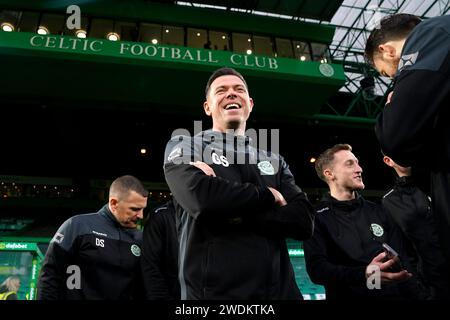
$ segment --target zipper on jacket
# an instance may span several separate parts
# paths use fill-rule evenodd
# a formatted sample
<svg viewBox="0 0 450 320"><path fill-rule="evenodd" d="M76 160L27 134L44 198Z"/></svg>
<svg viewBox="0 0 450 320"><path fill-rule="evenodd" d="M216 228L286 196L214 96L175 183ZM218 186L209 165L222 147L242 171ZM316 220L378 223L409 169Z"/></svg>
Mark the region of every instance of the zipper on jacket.
<svg viewBox="0 0 450 320"><path fill-rule="evenodd" d="M211 244L212 243L208 242L206 253L205 270L203 277L202 284L203 290L203 299L206 299L207 281L208 274L209 260L210 250Z"/></svg>
<svg viewBox="0 0 450 320"><path fill-rule="evenodd" d="M120 227L118 227L119 237L118 252L119 250L119 265L122 267L123 264L122 263L121 245L122 244L121 233Z"/></svg>

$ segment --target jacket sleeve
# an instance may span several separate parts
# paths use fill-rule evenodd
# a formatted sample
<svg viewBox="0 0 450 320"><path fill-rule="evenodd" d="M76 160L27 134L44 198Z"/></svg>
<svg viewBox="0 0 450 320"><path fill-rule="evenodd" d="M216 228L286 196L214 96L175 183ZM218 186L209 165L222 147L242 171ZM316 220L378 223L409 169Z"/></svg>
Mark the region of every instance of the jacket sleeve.
<svg viewBox="0 0 450 320"><path fill-rule="evenodd" d="M286 162L281 157L281 174L279 190L287 201L287 205L281 207L277 207L271 210L266 210L261 217L263 226L266 231L277 236L285 238L291 238L297 240L304 240L308 239L312 236L314 228L314 210L305 193L296 185L295 180Z"/></svg>
<svg viewBox="0 0 450 320"><path fill-rule="evenodd" d="M385 154L390 155L399 165L408 166L425 163L429 163L429 154L427 149L433 142L432 132L441 110L448 107L450 88L449 61L450 35L443 30L437 30L425 28L421 28L419 34L405 44L405 53L402 57L400 68L393 91L391 102L387 104L377 120L375 129L377 137ZM413 64L408 64L408 58L415 60Z"/></svg>
<svg viewBox="0 0 450 320"><path fill-rule="evenodd" d="M165 273L166 271L164 267L164 257L173 253L164 251L167 247L164 243L168 236L167 232L175 232L175 230L171 230L163 216L164 212L153 213L153 214L148 221L143 232L143 238L141 262L142 275L145 289L145 295L147 300L172 300L169 287ZM177 259L175 255L173 259Z"/></svg>
<svg viewBox="0 0 450 320"><path fill-rule="evenodd" d="M264 186L259 186L249 183L242 183L232 182L224 178L207 176L199 169L189 164L191 160L190 153L193 149L190 138L181 139L177 136L168 142L166 149L166 155L164 167L164 172L166 180L173 195L181 206L192 216L196 218L200 215L216 215L233 217L245 215L248 211L260 209L266 209L274 206L274 197L268 188Z"/></svg>
<svg viewBox="0 0 450 320"><path fill-rule="evenodd" d="M385 217L383 224L387 229L388 235L386 239L391 246L396 250L398 250L399 258L404 269L413 274L411 278L406 281L398 283L398 287L402 295L410 299L419 300L427 299L428 293L421 285L418 275L417 255L413 244L409 241L407 239L393 219L385 207L380 207L383 212L383 216Z"/></svg>
<svg viewBox="0 0 450 320"><path fill-rule="evenodd" d="M444 293L448 291L445 284L442 280L446 276L447 272L446 261L443 255L437 232L437 226L434 220L429 199L421 190L416 187L407 188L398 186L383 198L383 204L395 222L413 245L415 250L421 261L421 268L418 270L423 274L425 281L440 293Z"/></svg>
<svg viewBox="0 0 450 320"><path fill-rule="evenodd" d="M73 221L72 218L64 222L62 226L58 230L52 239L47 250L40 274L37 286L37 300L59 300L64 299L64 293L66 286L67 267L73 262L72 258L73 244L75 240L73 226Z"/></svg>
<svg viewBox="0 0 450 320"><path fill-rule="evenodd" d="M339 265L329 261L328 253L328 249L326 245L326 240L320 223L316 220L315 230L312 238L304 242L304 249L307 272L313 283L324 285L359 285L364 284L366 280L365 275L366 266L347 266Z"/></svg>

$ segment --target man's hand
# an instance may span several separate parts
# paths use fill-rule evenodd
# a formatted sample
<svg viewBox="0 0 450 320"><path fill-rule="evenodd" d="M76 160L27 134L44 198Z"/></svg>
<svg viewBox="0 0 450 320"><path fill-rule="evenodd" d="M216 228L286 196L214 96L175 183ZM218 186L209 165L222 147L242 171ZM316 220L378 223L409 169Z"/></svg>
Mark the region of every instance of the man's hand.
<svg viewBox="0 0 450 320"><path fill-rule="evenodd" d="M190 162L190 165L192 165L203 171L206 175L216 177L216 175L214 171L210 166L205 163L200 161L195 161L197 162Z"/></svg>
<svg viewBox="0 0 450 320"><path fill-rule="evenodd" d="M413 275L406 270L403 270L399 272L391 272L390 269L398 260L398 257L385 261L386 253L382 252L374 258L366 269L366 277L367 279L370 275L367 270L370 265L377 265L380 270L381 284L390 284L404 281L409 279Z"/></svg>
<svg viewBox="0 0 450 320"><path fill-rule="evenodd" d="M280 206L285 206L287 203L283 196L280 192L275 189L271 187L268 187L269 189L272 193L275 198L275 203L279 205Z"/></svg>
<svg viewBox="0 0 450 320"><path fill-rule="evenodd" d="M386 104L385 105L389 104L391 101L392 96L394 91L392 91L388 94Z"/></svg>

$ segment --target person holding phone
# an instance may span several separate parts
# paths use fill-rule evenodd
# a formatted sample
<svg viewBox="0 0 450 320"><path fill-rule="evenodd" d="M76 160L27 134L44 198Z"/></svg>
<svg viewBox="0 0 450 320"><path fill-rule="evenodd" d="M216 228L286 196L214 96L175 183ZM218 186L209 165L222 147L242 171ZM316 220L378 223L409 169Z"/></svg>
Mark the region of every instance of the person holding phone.
<svg viewBox="0 0 450 320"><path fill-rule="evenodd" d="M325 286L327 300L397 300L420 299L420 291L416 279L409 271L414 269L409 263L409 257L403 247L403 238L399 230L381 205L366 200L357 192L365 188L362 177L362 169L357 158L352 152L352 147L347 144L338 144L323 152L318 158L315 165L318 176L327 183L330 191L324 195L321 201L316 207L315 228L312 238L304 242L304 248L307 272L313 282ZM382 245L386 243L400 253L401 258L405 263L406 269L398 270L392 270L399 259L388 257ZM371 279L378 274L380 286L373 288L368 284Z"/></svg>

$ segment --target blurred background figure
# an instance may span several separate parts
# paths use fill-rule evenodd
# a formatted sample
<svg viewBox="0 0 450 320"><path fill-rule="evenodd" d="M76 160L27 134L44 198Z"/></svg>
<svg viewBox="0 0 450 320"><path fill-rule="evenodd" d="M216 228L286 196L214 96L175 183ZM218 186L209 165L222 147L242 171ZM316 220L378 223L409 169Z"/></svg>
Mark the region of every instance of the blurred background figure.
<svg viewBox="0 0 450 320"><path fill-rule="evenodd" d="M6 278L0 286L0 300L18 300L18 297L17 292L18 292L21 285L20 278L17 276L11 276L7 278Z"/></svg>

